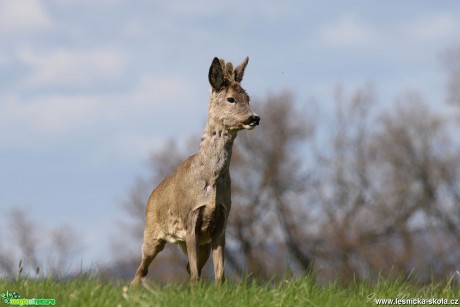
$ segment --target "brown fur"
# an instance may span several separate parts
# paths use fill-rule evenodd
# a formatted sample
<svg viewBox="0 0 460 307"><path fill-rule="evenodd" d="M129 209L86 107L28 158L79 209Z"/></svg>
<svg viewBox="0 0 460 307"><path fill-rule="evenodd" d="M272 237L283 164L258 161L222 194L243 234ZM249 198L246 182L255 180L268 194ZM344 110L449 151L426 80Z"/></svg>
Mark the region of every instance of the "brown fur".
<svg viewBox="0 0 460 307"><path fill-rule="evenodd" d="M260 118L249 108L249 97L240 84L243 78L248 58L236 68L230 63L214 58L208 75L211 86L211 95L209 103L208 122L201 140L199 151L181 164L175 173L164 179L153 191L149 199L146 210L146 220L142 250L142 261L131 284L138 285L146 275L150 264L158 253L163 249L166 242L179 243L189 260L187 268L193 282L200 278L202 268L208 259L212 250L215 277L217 284L224 280L224 262L225 230L231 204L231 182L229 168L233 143L238 131L244 129L252 129L259 124Z"/></svg>

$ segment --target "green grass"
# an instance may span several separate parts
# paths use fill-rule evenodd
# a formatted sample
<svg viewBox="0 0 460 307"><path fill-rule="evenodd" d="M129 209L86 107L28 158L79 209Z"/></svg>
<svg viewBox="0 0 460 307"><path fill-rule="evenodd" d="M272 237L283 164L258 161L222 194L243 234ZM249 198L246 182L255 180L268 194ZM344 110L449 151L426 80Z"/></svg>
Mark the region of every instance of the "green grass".
<svg viewBox="0 0 460 307"><path fill-rule="evenodd" d="M61 282L49 279L41 279L37 280L25 278L20 280L0 279L0 292L16 292L23 298L51 298L56 299L56 306L95 306L99 307L108 306L376 306L375 298L392 299L398 298L441 299L454 300L460 298L460 285L447 280L443 283L434 282L428 285L421 286L404 280L391 281L383 279L375 283L365 282L358 282L345 286L330 284L321 285L309 278L301 278L288 281L267 283L245 282L236 283L229 282L218 288L211 283L201 283L191 286L184 284L171 284L164 286L152 285L137 289L128 288L126 283L103 281L94 278L81 278ZM8 306L1 302L0 306Z"/></svg>

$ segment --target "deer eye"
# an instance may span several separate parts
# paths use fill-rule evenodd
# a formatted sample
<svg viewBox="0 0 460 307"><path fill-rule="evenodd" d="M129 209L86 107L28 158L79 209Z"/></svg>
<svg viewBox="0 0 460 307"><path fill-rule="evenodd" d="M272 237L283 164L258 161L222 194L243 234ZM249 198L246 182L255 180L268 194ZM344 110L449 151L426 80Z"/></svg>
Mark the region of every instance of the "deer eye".
<svg viewBox="0 0 460 307"><path fill-rule="evenodd" d="M227 101L231 103L235 103L236 101L234 98L230 97L226 99L228 100Z"/></svg>

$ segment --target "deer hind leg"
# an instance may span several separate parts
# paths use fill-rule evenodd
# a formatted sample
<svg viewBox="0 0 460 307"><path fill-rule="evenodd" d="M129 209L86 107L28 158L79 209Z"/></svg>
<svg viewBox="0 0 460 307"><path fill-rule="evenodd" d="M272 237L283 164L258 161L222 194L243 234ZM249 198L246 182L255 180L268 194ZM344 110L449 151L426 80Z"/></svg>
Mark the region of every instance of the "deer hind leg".
<svg viewBox="0 0 460 307"><path fill-rule="evenodd" d="M162 251L165 245L166 241L159 239L155 239L148 241L144 240L142 248L142 260L140 265L137 270L134 278L131 284L136 286L141 284L143 278L147 275L149 266L154 259L160 251Z"/></svg>

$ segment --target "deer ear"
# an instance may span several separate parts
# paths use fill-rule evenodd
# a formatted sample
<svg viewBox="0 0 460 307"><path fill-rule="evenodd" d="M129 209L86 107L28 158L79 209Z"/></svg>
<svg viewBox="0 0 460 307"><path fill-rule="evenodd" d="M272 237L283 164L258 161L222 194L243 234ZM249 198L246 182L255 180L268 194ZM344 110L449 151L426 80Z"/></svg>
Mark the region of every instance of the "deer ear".
<svg viewBox="0 0 460 307"><path fill-rule="evenodd" d="M236 68L234 72L234 78L236 82L240 83L243 79L245 69L248 63L249 59L247 56L244 61L238 66Z"/></svg>
<svg viewBox="0 0 460 307"><path fill-rule="evenodd" d="M208 75L209 81L213 89L217 91L221 89L224 86L225 82L224 77L224 73L222 68L221 63L217 57L216 56L213 60L209 70L209 74Z"/></svg>

